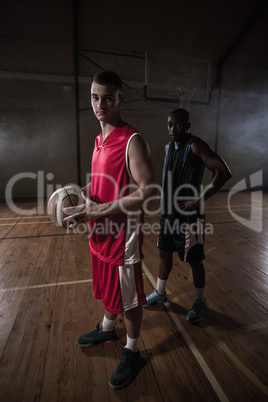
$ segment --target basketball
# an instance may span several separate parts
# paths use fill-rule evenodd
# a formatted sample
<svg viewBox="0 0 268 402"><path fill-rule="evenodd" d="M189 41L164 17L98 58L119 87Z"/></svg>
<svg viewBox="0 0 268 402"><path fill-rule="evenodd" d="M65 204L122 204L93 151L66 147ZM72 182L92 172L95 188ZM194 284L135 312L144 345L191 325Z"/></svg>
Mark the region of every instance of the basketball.
<svg viewBox="0 0 268 402"><path fill-rule="evenodd" d="M85 202L81 194L82 191L80 187L76 186L69 185L61 188L55 191L51 196L48 201L47 207L47 211L50 218L55 225L61 228L67 228L69 224L74 222L67 223L62 220L69 215L73 215L77 212L74 210L67 214L62 210L67 207L71 207L81 205Z"/></svg>

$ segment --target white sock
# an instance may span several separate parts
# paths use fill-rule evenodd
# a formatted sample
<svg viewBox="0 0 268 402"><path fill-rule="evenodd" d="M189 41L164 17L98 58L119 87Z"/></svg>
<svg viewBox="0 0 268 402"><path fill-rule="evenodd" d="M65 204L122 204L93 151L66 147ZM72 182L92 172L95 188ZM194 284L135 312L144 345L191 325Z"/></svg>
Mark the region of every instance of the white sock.
<svg viewBox="0 0 268 402"><path fill-rule="evenodd" d="M164 295L166 286L167 280L163 280L159 278L157 278L157 291L159 295Z"/></svg>
<svg viewBox="0 0 268 402"><path fill-rule="evenodd" d="M131 338L127 335L127 343L125 347L134 351L136 351L138 348L138 342L139 338L135 339Z"/></svg>
<svg viewBox="0 0 268 402"><path fill-rule="evenodd" d="M102 329L105 331L112 329L115 327L116 320L112 320L108 319L104 314L104 316L102 324Z"/></svg>
<svg viewBox="0 0 268 402"><path fill-rule="evenodd" d="M204 289L206 288L196 288L195 286L196 299L198 299L202 301L203 303L204 301Z"/></svg>

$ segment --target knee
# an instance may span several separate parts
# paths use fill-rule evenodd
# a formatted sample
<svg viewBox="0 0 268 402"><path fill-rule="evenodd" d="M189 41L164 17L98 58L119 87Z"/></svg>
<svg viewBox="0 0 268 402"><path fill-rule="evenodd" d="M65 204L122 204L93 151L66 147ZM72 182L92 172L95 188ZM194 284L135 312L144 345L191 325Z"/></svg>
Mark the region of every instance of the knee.
<svg viewBox="0 0 268 402"><path fill-rule="evenodd" d="M159 251L160 259L163 260L169 261L172 260L173 256L173 253L172 252L168 252L160 250Z"/></svg>
<svg viewBox="0 0 268 402"><path fill-rule="evenodd" d="M198 262L191 262L189 263L193 271L203 271L205 270L204 267L203 263L200 261Z"/></svg>

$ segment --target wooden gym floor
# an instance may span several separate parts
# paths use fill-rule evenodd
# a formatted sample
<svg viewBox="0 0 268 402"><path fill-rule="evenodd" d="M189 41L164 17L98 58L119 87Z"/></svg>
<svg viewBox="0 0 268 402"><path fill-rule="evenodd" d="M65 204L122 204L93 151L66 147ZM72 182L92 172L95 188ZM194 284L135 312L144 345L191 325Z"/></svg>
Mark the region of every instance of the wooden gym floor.
<svg viewBox="0 0 268 402"><path fill-rule="evenodd" d="M197 325L190 324L185 317L194 300L194 289L189 266L174 258L174 266L168 282L168 303L144 309L143 322L140 339L140 346L143 364L139 374L130 386L120 391L113 391L108 385L108 378L121 357L121 350L125 343L125 331L122 315L118 317L118 334L120 338L117 342L82 350L76 343L76 338L83 333L93 329L103 316L102 303L94 299L92 293L90 258L87 235L68 233L54 226L46 215L46 210L34 214L30 211L37 203L27 201L15 204L24 211L22 216L11 211L5 204L1 204L0 237L0 281L0 400L8 402L57 401L70 402L142 401L146 402L211 401L268 401L268 366L267 362L268 324L268 195L251 200L251 193L240 193L231 198L231 214L228 210L227 199L228 194L223 192L216 195L206 203L206 221L212 225L214 233L206 236L205 248L207 257L205 261L207 276L206 296L208 309L203 321ZM155 234L146 234L144 242L144 281L146 294L151 293L155 286L157 273L158 253ZM145 222L157 224L159 217L147 217Z"/></svg>

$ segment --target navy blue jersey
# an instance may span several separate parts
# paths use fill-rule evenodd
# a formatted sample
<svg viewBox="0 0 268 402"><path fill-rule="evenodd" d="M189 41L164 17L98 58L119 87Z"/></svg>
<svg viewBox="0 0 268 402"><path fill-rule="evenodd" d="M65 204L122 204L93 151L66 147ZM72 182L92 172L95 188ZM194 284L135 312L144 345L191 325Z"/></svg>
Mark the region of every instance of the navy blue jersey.
<svg viewBox="0 0 268 402"><path fill-rule="evenodd" d="M182 213L178 207L179 202L198 197L200 193L200 184L201 186L204 170L204 165L201 160L193 165L190 158L191 152L191 145L197 138L189 133L184 140L178 145L172 140L168 145L164 165L163 201L162 206L162 215L163 215L172 219L178 219L182 222L192 222L202 215L200 211L200 207L195 210L187 211Z"/></svg>

